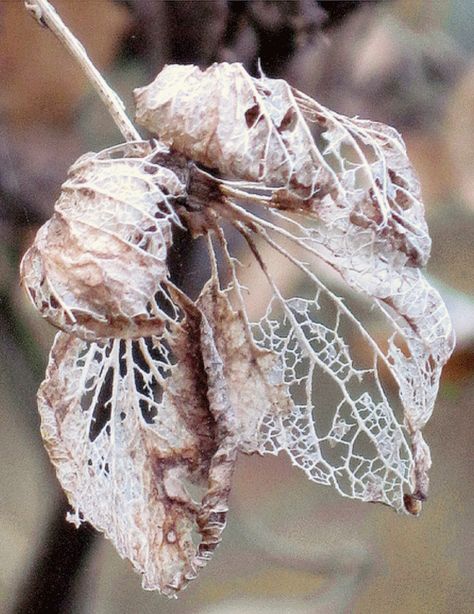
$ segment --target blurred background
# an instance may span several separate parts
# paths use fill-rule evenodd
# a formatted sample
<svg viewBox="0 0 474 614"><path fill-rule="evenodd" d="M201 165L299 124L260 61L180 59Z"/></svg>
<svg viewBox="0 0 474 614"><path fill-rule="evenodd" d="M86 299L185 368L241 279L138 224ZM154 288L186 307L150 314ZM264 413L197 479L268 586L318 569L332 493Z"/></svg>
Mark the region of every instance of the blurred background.
<svg viewBox="0 0 474 614"><path fill-rule="evenodd" d="M57 0L53 3L133 114L131 89L147 84L166 62L193 62L205 67L215 61L241 61L254 74L259 60L268 76L279 76L336 111L391 123L402 133L422 183L433 248L428 273L450 307L458 339L456 352L445 371L436 410L425 432L433 457L430 498L420 519L399 517L388 509L339 498L328 489L310 483L283 458L240 458L234 482L228 527L214 560L176 602L141 590L140 579L106 541L87 526L78 531L64 521L66 505L42 445L34 397L42 378L54 330L33 313L18 285L18 262L38 227L50 216L68 167L82 153L120 143L120 135L73 61L49 32L39 27L26 13L20 0L0 0L0 612L214 614L371 612L466 613L474 611L474 492L472 399L474 395L474 9L473 0L408 0L377 2L255 1ZM174 275L199 269L189 241L185 235L178 241Z"/></svg>

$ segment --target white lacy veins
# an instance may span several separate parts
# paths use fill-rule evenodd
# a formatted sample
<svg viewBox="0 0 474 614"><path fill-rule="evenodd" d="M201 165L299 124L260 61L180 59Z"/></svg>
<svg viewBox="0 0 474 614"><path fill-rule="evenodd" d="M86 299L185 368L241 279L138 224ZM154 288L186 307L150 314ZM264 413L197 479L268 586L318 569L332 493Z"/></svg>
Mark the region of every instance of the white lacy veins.
<svg viewBox="0 0 474 614"><path fill-rule="evenodd" d="M451 325L444 303L419 270L428 260L430 244L419 188L399 134L385 125L337 115L278 79L251 78L239 64L217 64L204 71L192 66L167 66L151 85L136 91L137 119L162 141L132 143L81 158L71 169L52 218L41 230L22 263L22 280L39 311L63 331L57 336L39 398L43 438L78 522L87 520L104 533L143 576L143 587L172 594L185 586L212 555L225 525L228 495L237 452L277 454L282 451L315 482L333 486L344 496L387 504L398 511L418 514L427 493L430 455L420 432L432 413L442 367L454 347ZM204 236L212 275L195 302L170 282L167 265L173 226L187 226L194 237ZM241 269L225 233L241 236L253 261L251 280L244 285L245 269ZM338 272L349 288L345 301L322 282L322 264ZM285 270L298 284L297 291L275 273ZM251 299L257 295L266 307L255 316Z"/></svg>

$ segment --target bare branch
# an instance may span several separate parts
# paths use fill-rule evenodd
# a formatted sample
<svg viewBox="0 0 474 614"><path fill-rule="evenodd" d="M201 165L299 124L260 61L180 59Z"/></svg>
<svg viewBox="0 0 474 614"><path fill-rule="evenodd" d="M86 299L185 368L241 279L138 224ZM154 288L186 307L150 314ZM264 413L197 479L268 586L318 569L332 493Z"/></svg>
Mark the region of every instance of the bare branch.
<svg viewBox="0 0 474 614"><path fill-rule="evenodd" d="M68 50L76 60L104 103L124 138L128 141L134 141L141 140L141 136L125 113L125 105L115 92L109 86L103 77L90 60L83 46L64 23L52 5L46 0L25 0L25 7L41 25L48 27Z"/></svg>

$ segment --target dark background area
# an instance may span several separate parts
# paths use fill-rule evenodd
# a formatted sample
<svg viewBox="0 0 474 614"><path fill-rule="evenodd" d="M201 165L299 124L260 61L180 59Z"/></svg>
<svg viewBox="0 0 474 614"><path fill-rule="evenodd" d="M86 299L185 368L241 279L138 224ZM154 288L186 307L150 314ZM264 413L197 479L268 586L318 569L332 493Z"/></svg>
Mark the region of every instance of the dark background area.
<svg viewBox="0 0 474 614"><path fill-rule="evenodd" d="M78 531L64 521L66 505L41 442L34 395L43 375L54 330L34 313L18 286L18 262L40 224L50 216L68 167L82 153L120 143L120 135L75 64L51 34L29 18L20 0L0 0L0 610L15 612L70 612L94 614L148 612L189 614L371 612L469 613L474 609L473 471L474 275L474 5L470 0L369 2L262 1L56 0L54 5L133 114L130 91L149 82L166 62L196 63L204 67L215 61L240 61L255 75L259 62L267 75L281 77L327 106L344 113L384 121L401 130L422 183L434 252L427 271L449 304L458 338L457 350L445 372L435 413L425 432L432 449L431 494L420 519L398 517L389 510L339 498L334 492L310 483L283 459L242 458L238 464L225 539L211 564L176 602L142 590L139 578L106 541L87 526ZM173 275L198 274L199 261L186 234L178 239Z"/></svg>

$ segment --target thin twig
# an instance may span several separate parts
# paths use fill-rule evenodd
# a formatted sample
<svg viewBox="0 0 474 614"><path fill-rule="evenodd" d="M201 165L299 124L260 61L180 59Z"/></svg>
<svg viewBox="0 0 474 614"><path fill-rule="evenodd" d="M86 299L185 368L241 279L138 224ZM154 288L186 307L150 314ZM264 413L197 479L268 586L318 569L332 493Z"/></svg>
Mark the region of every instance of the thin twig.
<svg viewBox="0 0 474 614"><path fill-rule="evenodd" d="M25 0L25 6L40 24L48 27L68 50L78 63L89 80L101 98L126 141L137 141L142 140L140 135L125 113L125 106L123 102L107 83L88 57L87 53L83 46L64 23L52 5L46 0Z"/></svg>

